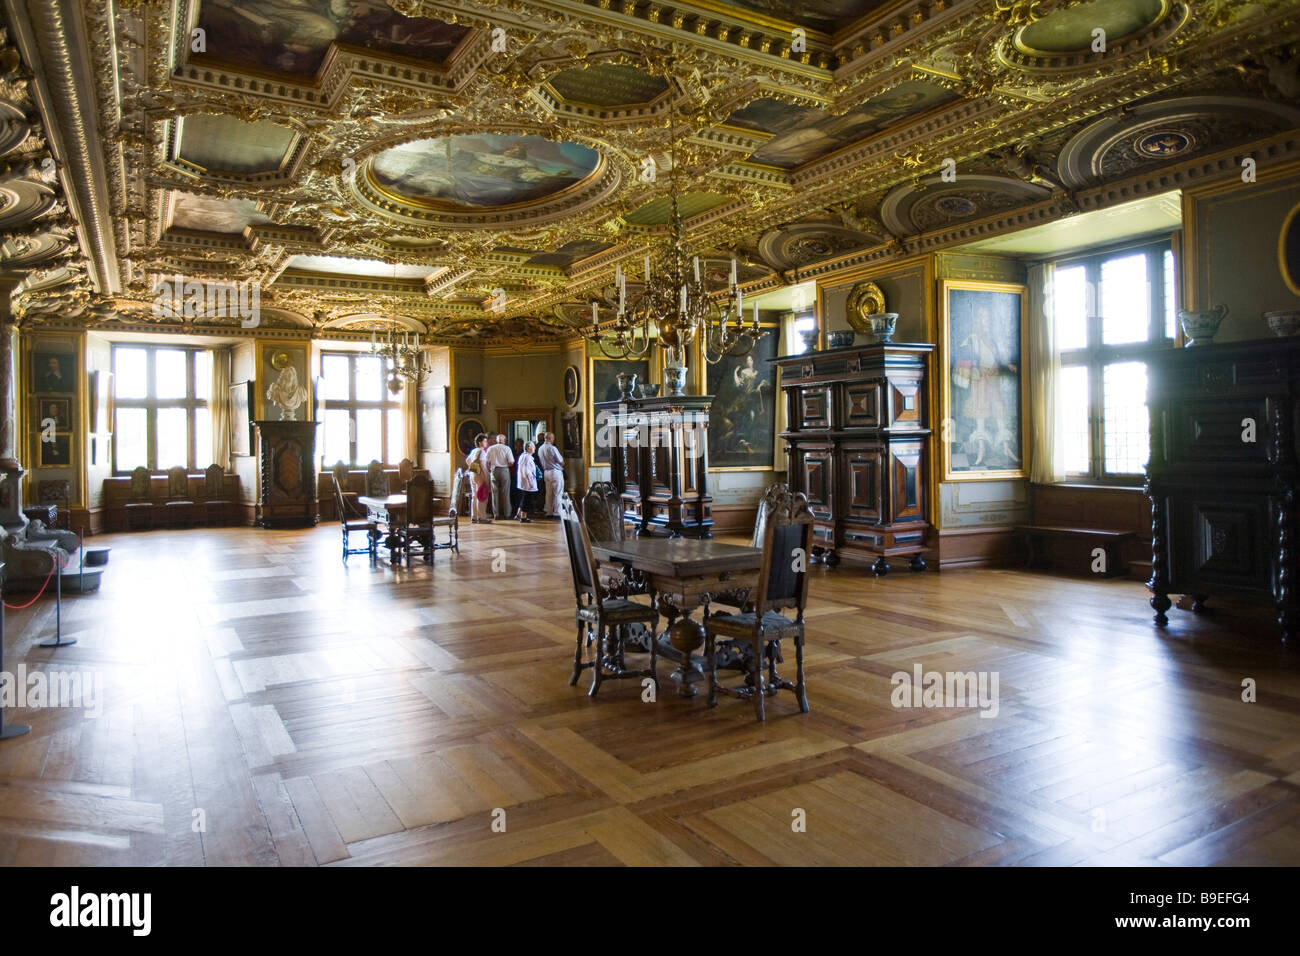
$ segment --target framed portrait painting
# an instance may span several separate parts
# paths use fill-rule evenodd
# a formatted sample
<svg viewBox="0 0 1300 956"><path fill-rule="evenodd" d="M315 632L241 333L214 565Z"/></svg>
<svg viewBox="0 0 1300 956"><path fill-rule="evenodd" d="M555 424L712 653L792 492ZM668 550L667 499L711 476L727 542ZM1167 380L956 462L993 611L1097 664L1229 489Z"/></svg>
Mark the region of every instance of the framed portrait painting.
<svg viewBox="0 0 1300 956"><path fill-rule="evenodd" d="M46 395L37 397L36 404L37 419L36 426L38 430L48 428L53 431L68 431L71 427L71 399L67 397L58 397Z"/></svg>
<svg viewBox="0 0 1300 956"><path fill-rule="evenodd" d="M33 390L44 392L71 393L76 391L76 358L75 354L43 351L32 353Z"/></svg>
<svg viewBox="0 0 1300 956"><path fill-rule="evenodd" d="M458 414L479 414L483 409L482 388L460 388L458 395Z"/></svg>
<svg viewBox="0 0 1300 956"><path fill-rule="evenodd" d="M582 455L582 412L567 412L563 414L562 427L562 452L565 457L577 457Z"/></svg>
<svg viewBox="0 0 1300 956"><path fill-rule="evenodd" d="M757 340L751 350L743 356L724 356L714 365L704 364L704 393L715 396L709 415L708 440L710 470L716 471L772 469L774 463L776 412L776 369L768 359L777 357L779 326L760 326L767 333Z"/></svg>
<svg viewBox="0 0 1300 956"><path fill-rule="evenodd" d="M943 481L1011 479L1028 477L1024 457L1024 423L1027 379L1023 367L1026 332L1025 287L1017 284L959 280L941 280L939 343L940 450Z"/></svg>

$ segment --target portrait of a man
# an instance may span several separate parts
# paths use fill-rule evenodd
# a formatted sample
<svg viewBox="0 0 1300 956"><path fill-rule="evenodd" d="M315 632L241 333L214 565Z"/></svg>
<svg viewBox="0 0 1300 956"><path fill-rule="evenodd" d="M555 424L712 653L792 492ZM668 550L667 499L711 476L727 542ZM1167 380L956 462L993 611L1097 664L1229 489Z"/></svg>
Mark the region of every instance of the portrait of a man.
<svg viewBox="0 0 1300 956"><path fill-rule="evenodd" d="M75 370L75 356L71 354L55 353L36 353L33 357L33 366L35 378L35 390L45 392L72 392L76 391Z"/></svg>

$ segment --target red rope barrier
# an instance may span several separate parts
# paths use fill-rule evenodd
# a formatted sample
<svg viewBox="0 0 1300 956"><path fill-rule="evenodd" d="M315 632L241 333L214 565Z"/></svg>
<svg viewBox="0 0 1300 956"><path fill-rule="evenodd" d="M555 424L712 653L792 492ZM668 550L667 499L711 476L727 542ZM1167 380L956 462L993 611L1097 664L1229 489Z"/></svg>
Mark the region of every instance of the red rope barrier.
<svg viewBox="0 0 1300 956"><path fill-rule="evenodd" d="M33 605L42 596L48 585L56 569L62 569L64 566L62 558L56 556L56 559L51 568L45 580L36 594L31 600L24 604L20 605L14 605L4 602L5 608L12 610L18 610L25 609Z"/></svg>

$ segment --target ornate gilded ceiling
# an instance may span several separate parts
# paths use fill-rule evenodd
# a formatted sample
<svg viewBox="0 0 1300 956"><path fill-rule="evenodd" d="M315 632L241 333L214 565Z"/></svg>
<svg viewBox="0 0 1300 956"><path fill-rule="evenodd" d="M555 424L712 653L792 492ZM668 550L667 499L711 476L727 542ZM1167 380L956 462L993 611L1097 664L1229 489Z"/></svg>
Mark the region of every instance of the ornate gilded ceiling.
<svg viewBox="0 0 1300 956"><path fill-rule="evenodd" d="M618 263L635 279L646 248L666 234L673 136L677 136L689 241L712 262L740 258L747 292L776 287L845 257L877 262L1108 202L1109 185L1300 127L1296 50L1300 13L1294 0L730 0L442 0L3 0L8 26L0 63L0 270L27 275L15 301L25 320L240 329L235 318L154 316L152 288L163 277L260 283L264 328L345 334L388 321L449 341L485 343L564 336L590 296L603 294Z"/></svg>

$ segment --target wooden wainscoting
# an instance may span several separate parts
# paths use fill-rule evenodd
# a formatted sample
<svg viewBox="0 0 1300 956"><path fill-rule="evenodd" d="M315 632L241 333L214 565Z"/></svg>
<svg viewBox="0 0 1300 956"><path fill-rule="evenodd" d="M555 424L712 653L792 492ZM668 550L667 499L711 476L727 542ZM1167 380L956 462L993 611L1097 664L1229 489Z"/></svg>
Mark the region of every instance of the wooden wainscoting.
<svg viewBox="0 0 1300 956"><path fill-rule="evenodd" d="M1042 526L1076 527L1133 532L1137 536L1121 546L1121 558L1132 567L1131 574L1136 577L1149 572L1151 552L1151 534L1150 501L1139 487L1030 484L1031 524ZM1053 569L1063 573L1089 573L1092 545L1083 537L1077 541L1058 538L1050 543Z"/></svg>
<svg viewBox="0 0 1300 956"><path fill-rule="evenodd" d="M712 531L715 536L733 534L749 537L753 531L757 508L757 504L741 505L722 505L714 504L711 508L711 514L714 522Z"/></svg>
<svg viewBox="0 0 1300 956"><path fill-rule="evenodd" d="M931 567L941 570L968 568L1013 566L1024 564L1025 554L1022 537L1011 525L982 527L945 529L937 534L937 549L933 549L925 555Z"/></svg>

